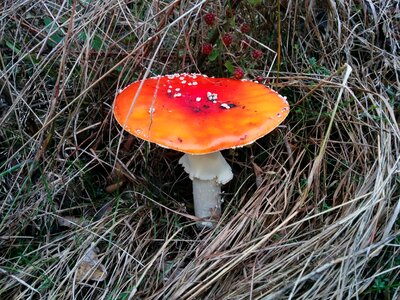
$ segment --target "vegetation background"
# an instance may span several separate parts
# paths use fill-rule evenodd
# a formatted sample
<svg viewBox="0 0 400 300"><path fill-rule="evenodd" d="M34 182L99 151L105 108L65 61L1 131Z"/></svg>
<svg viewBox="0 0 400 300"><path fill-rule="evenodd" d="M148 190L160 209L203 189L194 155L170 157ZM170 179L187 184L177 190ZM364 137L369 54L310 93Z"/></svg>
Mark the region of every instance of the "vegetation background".
<svg viewBox="0 0 400 300"><path fill-rule="evenodd" d="M0 7L0 299L399 299L400 245L400 180L399 79L400 3L392 0L307 1L297 0L166 1L138 0L2 0ZM113 100L118 90L131 82L148 76L181 72L200 72L211 76L240 77L242 70L248 79L261 80L288 97L291 107L289 117L277 130L250 146L224 152L236 175L225 188L223 216L216 229L199 231L194 224L190 181L177 162L181 154L138 140L121 131L112 116Z"/></svg>

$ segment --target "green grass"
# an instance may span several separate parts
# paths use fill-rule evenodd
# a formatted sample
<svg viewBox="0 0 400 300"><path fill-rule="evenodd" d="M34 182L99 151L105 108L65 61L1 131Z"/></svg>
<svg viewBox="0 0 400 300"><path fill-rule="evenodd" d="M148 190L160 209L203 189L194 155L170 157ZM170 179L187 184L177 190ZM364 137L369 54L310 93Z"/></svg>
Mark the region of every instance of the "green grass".
<svg viewBox="0 0 400 300"><path fill-rule="evenodd" d="M399 80L396 71L399 64L398 17L394 1L358 1L337 2L335 6L303 1L98 1L57 1L5 0L0 12L0 299L340 299L397 299L400 294L399 207L400 131ZM234 179L224 186L223 216L215 229L199 231L195 226L190 180L178 163L181 154L136 139L121 131L112 114L113 102L118 90L145 76L183 72L201 72L211 76L232 77L237 67L243 69L247 79L255 80L259 77L288 98L291 108L289 116L279 128L248 146L223 152L234 172ZM105 280L80 279L79 273L86 263L105 268ZM202 20L207 11L216 14L216 23L212 28ZM232 33L233 43L227 48L220 39L225 32ZM203 43L213 44L213 52L208 56L201 52ZM251 58L254 49L264 52L260 59ZM250 25L251 31L243 34L240 29L243 23Z"/></svg>

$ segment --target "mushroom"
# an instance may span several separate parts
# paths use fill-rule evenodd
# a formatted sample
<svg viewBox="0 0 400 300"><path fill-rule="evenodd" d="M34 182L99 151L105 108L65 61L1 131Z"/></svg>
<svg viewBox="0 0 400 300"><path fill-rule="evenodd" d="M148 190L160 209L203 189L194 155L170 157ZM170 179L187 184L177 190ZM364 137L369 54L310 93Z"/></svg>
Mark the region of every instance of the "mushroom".
<svg viewBox="0 0 400 300"><path fill-rule="evenodd" d="M224 78L211 78L201 74L183 74L159 76L135 82L128 86L117 95L114 106L114 115L119 124L128 132L144 140L185 153L179 161L193 182L193 194L195 215L203 220L198 223L198 227L212 227L221 214L221 186L231 180L233 176L232 170L220 152L224 149L233 148L249 144L273 130L285 119L289 111L289 105L285 98L261 84L247 80L239 80Z"/></svg>

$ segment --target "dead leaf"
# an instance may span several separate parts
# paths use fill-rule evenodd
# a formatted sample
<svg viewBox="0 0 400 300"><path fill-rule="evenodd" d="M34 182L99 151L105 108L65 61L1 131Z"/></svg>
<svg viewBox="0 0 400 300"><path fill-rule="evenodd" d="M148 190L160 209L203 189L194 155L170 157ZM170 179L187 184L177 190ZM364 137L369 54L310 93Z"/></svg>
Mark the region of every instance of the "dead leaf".
<svg viewBox="0 0 400 300"><path fill-rule="evenodd" d="M118 181L118 182L108 185L105 189L106 192L108 193L112 193L119 189L119 188L123 186L124 182L125 181Z"/></svg>
<svg viewBox="0 0 400 300"><path fill-rule="evenodd" d="M95 249L92 245L89 249L79 261L75 273L75 277L78 282L82 282L87 280L100 281L104 281L107 276L107 272L105 266L102 264L100 262L95 251Z"/></svg>
<svg viewBox="0 0 400 300"><path fill-rule="evenodd" d="M256 186L257 188L261 186L263 180L263 176L264 172L261 167L259 167L256 163L252 162L253 168L256 178Z"/></svg>

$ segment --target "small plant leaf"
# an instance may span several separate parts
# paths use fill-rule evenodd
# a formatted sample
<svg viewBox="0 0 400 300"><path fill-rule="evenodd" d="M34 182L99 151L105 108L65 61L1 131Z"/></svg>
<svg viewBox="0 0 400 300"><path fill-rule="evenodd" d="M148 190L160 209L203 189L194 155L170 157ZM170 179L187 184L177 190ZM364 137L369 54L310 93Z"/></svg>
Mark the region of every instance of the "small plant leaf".
<svg viewBox="0 0 400 300"><path fill-rule="evenodd" d="M95 35L92 40L92 41L91 45L94 50L99 51L100 51L103 46L103 40L97 35Z"/></svg>
<svg viewBox="0 0 400 300"><path fill-rule="evenodd" d="M90 46L93 49L97 51L99 51L102 49L103 45L103 41L98 35L94 35L91 41ZM82 31L78 34L79 41L86 42L88 38L90 38L90 36L88 36L86 32Z"/></svg>
<svg viewBox="0 0 400 300"><path fill-rule="evenodd" d="M45 26L45 30L48 32L52 32L54 33L50 35L50 39L48 39L47 44L52 47L56 46L58 44L63 41L65 35L58 25L54 20L47 16L43 17L43 19Z"/></svg>
<svg viewBox="0 0 400 300"><path fill-rule="evenodd" d="M9 41L6 41L6 44L8 48L12 50L15 54L19 54L20 53L20 49L15 45L16 44Z"/></svg>
<svg viewBox="0 0 400 300"><path fill-rule="evenodd" d="M21 49L18 45L13 42L9 41L6 41L6 46L11 50L17 55L18 55L21 53ZM38 64L40 62L31 55L30 54L26 54L24 57L25 60L28 61L34 65ZM0 176L1 178L1 173Z"/></svg>
<svg viewBox="0 0 400 300"><path fill-rule="evenodd" d="M214 49L213 49L211 53L208 57L209 62L210 61L214 61L219 55L219 54L218 50Z"/></svg>
<svg viewBox="0 0 400 300"><path fill-rule="evenodd" d="M224 64L230 74L233 74L235 69L233 65L230 61L226 61L225 64Z"/></svg>

